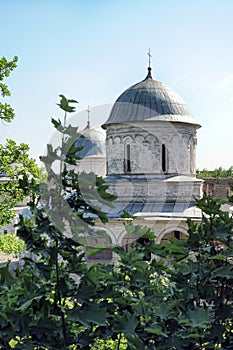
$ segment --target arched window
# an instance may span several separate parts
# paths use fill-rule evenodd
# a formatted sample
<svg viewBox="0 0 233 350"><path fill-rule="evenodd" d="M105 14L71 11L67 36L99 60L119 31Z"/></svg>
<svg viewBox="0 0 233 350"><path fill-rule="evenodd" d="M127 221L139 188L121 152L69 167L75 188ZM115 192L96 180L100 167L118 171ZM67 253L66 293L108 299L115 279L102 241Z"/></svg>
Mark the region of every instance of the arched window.
<svg viewBox="0 0 233 350"><path fill-rule="evenodd" d="M131 157L130 146L128 143L126 146L125 164L125 172L131 172Z"/></svg>
<svg viewBox="0 0 233 350"><path fill-rule="evenodd" d="M169 239L171 238L175 238L179 240L186 240L187 238L187 236L183 233L177 230L175 230L170 232L169 232L165 234L162 238L160 243L163 244L169 243L170 242Z"/></svg>
<svg viewBox="0 0 233 350"><path fill-rule="evenodd" d="M166 170L167 167L166 160L166 148L165 144L162 144L162 171L165 172L166 172L167 168Z"/></svg>
<svg viewBox="0 0 233 350"><path fill-rule="evenodd" d="M174 237L179 240L181 240L181 232L180 231L176 231L175 229L174 233Z"/></svg>

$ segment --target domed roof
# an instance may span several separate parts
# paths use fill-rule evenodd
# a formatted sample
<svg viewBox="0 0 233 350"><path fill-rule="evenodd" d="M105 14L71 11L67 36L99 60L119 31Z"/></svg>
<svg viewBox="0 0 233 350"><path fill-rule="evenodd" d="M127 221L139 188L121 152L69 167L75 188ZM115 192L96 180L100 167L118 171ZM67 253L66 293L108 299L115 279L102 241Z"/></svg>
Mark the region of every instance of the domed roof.
<svg viewBox="0 0 233 350"><path fill-rule="evenodd" d="M191 113L183 99L172 89L163 83L153 79L151 73L151 69L149 66L148 70L148 74L144 80L130 87L121 94L114 104L108 119L102 127L105 128L110 124L138 121L151 120L161 120L182 122L194 124L198 125L194 120Z"/></svg>
<svg viewBox="0 0 233 350"><path fill-rule="evenodd" d="M78 147L83 146L83 149L77 152L77 155L82 158L91 157L106 157L105 144L105 136L99 131L95 130L90 127L90 124L88 120L87 127L78 133L84 136L85 137L78 137L76 141L75 146Z"/></svg>

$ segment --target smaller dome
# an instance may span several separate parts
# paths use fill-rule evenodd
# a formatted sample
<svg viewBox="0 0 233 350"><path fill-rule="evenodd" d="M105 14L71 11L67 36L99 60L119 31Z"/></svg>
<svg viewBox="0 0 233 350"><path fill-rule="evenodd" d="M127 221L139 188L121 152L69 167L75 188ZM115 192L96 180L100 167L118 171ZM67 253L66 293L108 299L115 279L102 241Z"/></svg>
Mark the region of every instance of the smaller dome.
<svg viewBox="0 0 233 350"><path fill-rule="evenodd" d="M80 158L93 157L106 157L105 142L105 136L99 131L90 128L89 122L88 121L87 127L81 131L79 133L85 137L78 137L75 144L76 147L83 147L83 149L77 152L77 154Z"/></svg>

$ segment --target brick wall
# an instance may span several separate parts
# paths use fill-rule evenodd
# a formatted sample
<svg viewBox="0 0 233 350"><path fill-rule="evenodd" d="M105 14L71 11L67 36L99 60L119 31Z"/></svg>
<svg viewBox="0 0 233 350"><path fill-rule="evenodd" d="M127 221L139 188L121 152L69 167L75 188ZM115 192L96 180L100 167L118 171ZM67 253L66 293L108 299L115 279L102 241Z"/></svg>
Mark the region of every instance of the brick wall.
<svg viewBox="0 0 233 350"><path fill-rule="evenodd" d="M208 195L210 195L216 198L224 199L227 200L227 195L228 197L231 193L231 186L233 186L233 178L213 178L215 179L210 178L208 179L204 179L203 187L203 191Z"/></svg>

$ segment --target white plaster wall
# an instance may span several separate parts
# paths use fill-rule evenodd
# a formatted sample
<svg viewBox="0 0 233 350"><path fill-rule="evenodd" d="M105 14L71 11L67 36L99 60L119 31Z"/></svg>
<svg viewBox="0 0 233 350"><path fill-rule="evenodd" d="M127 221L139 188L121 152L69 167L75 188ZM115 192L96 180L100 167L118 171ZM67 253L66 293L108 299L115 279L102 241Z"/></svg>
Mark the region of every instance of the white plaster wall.
<svg viewBox="0 0 233 350"><path fill-rule="evenodd" d="M163 203L168 202L191 203L195 202L195 198L202 198L202 180L198 180L193 178L189 178L188 177L189 181L183 180L178 178L177 182L173 180L172 181L161 179L155 179L153 182L153 179L139 179L136 181L129 181L131 180L126 178L122 179L106 178L107 182L109 186L109 191L117 196L119 202L129 203L132 201L136 202L140 202L147 203L145 202Z"/></svg>
<svg viewBox="0 0 233 350"><path fill-rule="evenodd" d="M177 220L173 219L158 219L156 220L139 220L133 221L133 225L139 225L143 227L147 227L153 232L154 232L156 237L155 240L156 243L160 243L165 234L175 231L179 231L185 235L188 235L188 226L185 218ZM129 236L122 221L112 221L110 220L106 226L105 229L108 234L110 238L110 241L113 246L118 245L124 245L133 241L139 238L141 236Z"/></svg>
<svg viewBox="0 0 233 350"><path fill-rule="evenodd" d="M163 176L162 165L162 144L165 144L167 151L166 158L167 168L165 174L172 174L195 175L196 143L196 126L191 124L165 122L157 121L150 122L144 121L125 124L110 125L107 130L106 138L107 158L107 175L125 174L124 161L126 157L125 147L129 143L131 147L131 174L155 174L159 176Z"/></svg>

